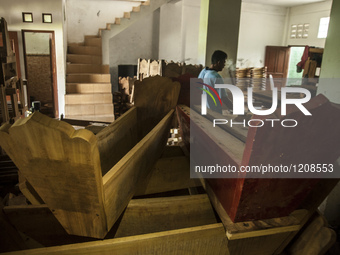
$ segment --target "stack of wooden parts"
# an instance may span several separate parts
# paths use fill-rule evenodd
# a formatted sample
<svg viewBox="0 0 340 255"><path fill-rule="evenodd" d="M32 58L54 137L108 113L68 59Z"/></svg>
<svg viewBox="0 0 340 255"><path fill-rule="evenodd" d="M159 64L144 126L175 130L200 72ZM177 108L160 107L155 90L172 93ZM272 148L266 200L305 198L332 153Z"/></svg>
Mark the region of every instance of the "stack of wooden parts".
<svg viewBox="0 0 340 255"><path fill-rule="evenodd" d="M252 68L251 71L251 87L253 87L253 90L256 91L266 90L266 85L267 71L267 67L263 67L261 68Z"/></svg>
<svg viewBox="0 0 340 255"><path fill-rule="evenodd" d="M163 77L154 77L135 84L136 99L135 106L117 120L96 135L85 129L76 130L67 123L49 118L37 112L28 118L20 120L12 125L7 124L2 126L0 130L0 144L18 167L22 178L26 179L69 234L99 238L103 238L111 228L122 212L134 194L139 185L143 185L149 171L162 152L167 140L170 127L180 88L180 84Z"/></svg>
<svg viewBox="0 0 340 255"><path fill-rule="evenodd" d="M137 72L137 80L141 80L146 77L158 75L171 78L178 77L184 74L189 74L193 77L198 77L199 74L203 67L202 65L197 65L187 64L183 62L182 63L168 62L164 60L154 60L138 59Z"/></svg>
<svg viewBox="0 0 340 255"><path fill-rule="evenodd" d="M265 220L233 223L211 192L207 186L207 194L199 192L201 184L198 179L190 179L189 160L182 151L180 146L167 146L161 156L151 170L151 174L146 185L135 193L137 197L131 200L119 219L107 234L104 239L99 241L93 238L68 235L65 230L56 219L46 204L34 205L4 206L0 222L3 226L0 230L1 240L13 245L13 240L17 234L15 247L4 246L9 250L24 250L10 254L72 254L76 251L80 254L110 254L114 253L131 255L144 254L199 254L264 255L281 254L282 251L302 227L308 214L307 210L297 210L287 217L276 218ZM298 244L299 249L306 248L302 243ZM24 237L25 241L18 235L17 230ZM217 218L213 209L212 204L218 214Z"/></svg>
<svg viewBox="0 0 340 255"><path fill-rule="evenodd" d="M86 36L83 44L69 44L68 47L66 75L65 115L69 119L89 120L100 121L107 121L111 122L114 120L113 107L111 88L111 77L109 67L108 65L102 65L102 41L101 37L95 36Z"/></svg>

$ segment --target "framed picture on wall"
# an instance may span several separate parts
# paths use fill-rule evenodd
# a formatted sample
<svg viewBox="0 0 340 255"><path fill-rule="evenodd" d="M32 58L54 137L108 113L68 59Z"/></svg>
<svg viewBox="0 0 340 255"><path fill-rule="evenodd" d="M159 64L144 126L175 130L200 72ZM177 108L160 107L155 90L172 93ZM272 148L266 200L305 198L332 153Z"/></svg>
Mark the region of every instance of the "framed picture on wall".
<svg viewBox="0 0 340 255"><path fill-rule="evenodd" d="M42 15L42 19L43 23L52 23L52 14L50 13L43 13Z"/></svg>
<svg viewBox="0 0 340 255"><path fill-rule="evenodd" d="M31 13L27 12L23 12L22 14L22 18L23 22L33 23L33 14L30 12Z"/></svg>

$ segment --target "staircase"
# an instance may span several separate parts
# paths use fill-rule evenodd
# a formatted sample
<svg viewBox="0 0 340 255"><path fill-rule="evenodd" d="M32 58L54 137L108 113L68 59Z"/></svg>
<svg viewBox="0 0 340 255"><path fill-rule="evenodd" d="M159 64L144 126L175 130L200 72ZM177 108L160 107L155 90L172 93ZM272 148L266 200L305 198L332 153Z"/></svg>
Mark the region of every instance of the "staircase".
<svg viewBox="0 0 340 255"><path fill-rule="evenodd" d="M111 87L111 78L108 58L109 56L109 39L119 33L142 17L149 14L158 8L163 4L171 0L150 0L141 3L139 7L133 7L132 12L125 12L123 18L115 18L115 23L106 25L106 28L100 28L97 36L85 36L83 44L74 43L68 44L66 79L65 112L65 118L93 121L99 121L110 122L114 121L114 111ZM105 59L102 58L104 53Z"/></svg>
<svg viewBox="0 0 340 255"><path fill-rule="evenodd" d="M67 72L66 83L65 108L65 117L72 119L87 120L111 122L114 120L113 106L111 88L111 79L108 65L102 65L102 55L101 38L97 36L85 36L84 45L72 44L68 45L67 65L66 74Z"/></svg>

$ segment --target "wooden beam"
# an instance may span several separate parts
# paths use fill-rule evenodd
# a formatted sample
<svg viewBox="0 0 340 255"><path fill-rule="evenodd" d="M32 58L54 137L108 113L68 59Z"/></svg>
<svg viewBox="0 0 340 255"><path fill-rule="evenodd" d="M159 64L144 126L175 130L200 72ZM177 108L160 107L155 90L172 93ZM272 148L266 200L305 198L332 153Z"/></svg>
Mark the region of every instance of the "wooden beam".
<svg viewBox="0 0 340 255"><path fill-rule="evenodd" d="M155 254L170 255L174 254L178 255L199 254L213 254L228 255L227 241L224 234L223 225L219 222L218 224L214 224L190 228L187 228L156 233L128 237L99 241L45 248L26 250L22 252L13 252L12 255L20 254L33 255L43 254L48 255L56 254L71 255L80 254L84 255L95 254L109 255L113 254L126 255L149 254Z"/></svg>
<svg viewBox="0 0 340 255"><path fill-rule="evenodd" d="M118 227L115 237L124 237L136 235L166 231L184 228L200 226L217 223L211 204L207 195L201 195L169 197L138 199L131 200L126 210Z"/></svg>
<svg viewBox="0 0 340 255"><path fill-rule="evenodd" d="M135 193L137 186L145 182L145 180L151 170L153 165L162 153L167 139L167 134L170 130L170 126L174 110L171 110L157 125L154 129L150 132L134 147L103 177L103 184L105 203L105 210L107 218L108 229L110 229L123 211Z"/></svg>
<svg viewBox="0 0 340 255"><path fill-rule="evenodd" d="M119 223L115 224L111 231L106 235L105 239L159 232L183 228L199 226L216 223L216 219L207 195L202 195L171 197L140 199L131 200L126 209ZM45 204L36 206L30 205L24 206L8 206L4 207L4 213L8 218L10 223L18 230L46 247L76 243L95 241L93 238L83 237L72 235L68 235Z"/></svg>

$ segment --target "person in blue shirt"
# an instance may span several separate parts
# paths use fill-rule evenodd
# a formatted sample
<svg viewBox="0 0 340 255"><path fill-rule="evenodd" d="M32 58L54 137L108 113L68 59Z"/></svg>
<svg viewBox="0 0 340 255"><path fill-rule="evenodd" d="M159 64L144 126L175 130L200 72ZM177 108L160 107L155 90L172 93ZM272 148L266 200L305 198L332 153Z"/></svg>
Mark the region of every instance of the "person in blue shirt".
<svg viewBox="0 0 340 255"><path fill-rule="evenodd" d="M218 72L223 70L226 61L228 56L227 53L220 50L216 50L212 55L211 60L211 65L203 69L200 73L198 77L199 79L203 79L203 83L207 84L214 88L215 88L215 84L224 84L223 79ZM219 95L222 101L226 106L227 108L231 109L232 104L228 97L225 89L217 88L219 89L215 89ZM222 114L222 106L218 102L216 106L213 100L210 96L207 96L207 107L212 110L213 110ZM202 86L207 90L211 92L214 96L213 90L212 92L208 86ZM207 93L204 90L203 93Z"/></svg>

